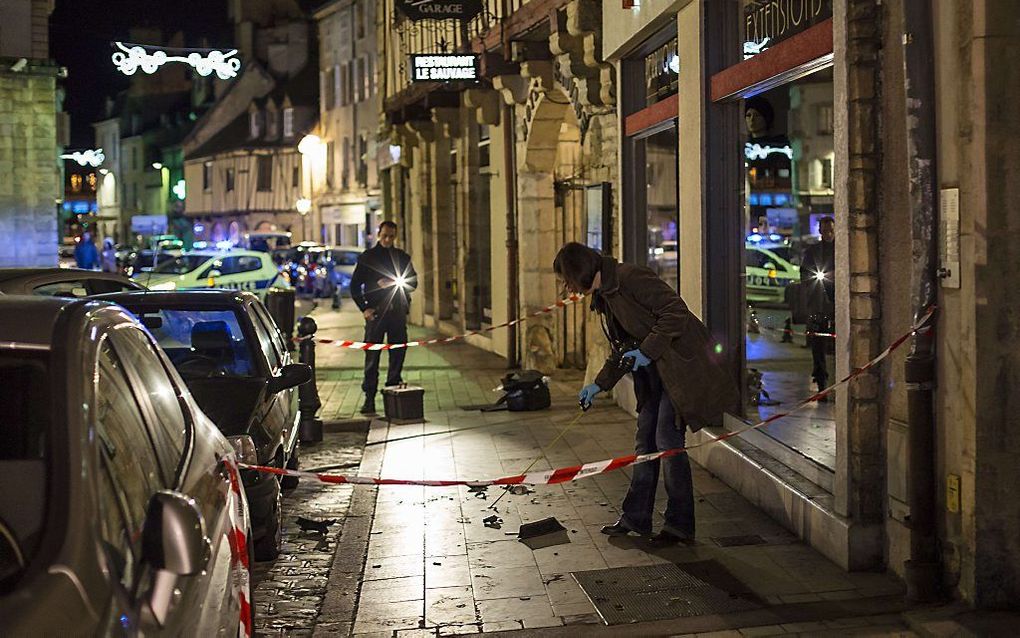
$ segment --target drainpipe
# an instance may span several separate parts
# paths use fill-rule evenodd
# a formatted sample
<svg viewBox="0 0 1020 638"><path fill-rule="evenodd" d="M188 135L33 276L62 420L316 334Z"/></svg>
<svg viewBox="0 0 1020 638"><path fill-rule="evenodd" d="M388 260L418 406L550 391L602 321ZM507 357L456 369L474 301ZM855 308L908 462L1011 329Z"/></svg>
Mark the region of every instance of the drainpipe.
<svg viewBox="0 0 1020 638"><path fill-rule="evenodd" d="M507 210L506 225L508 308L508 321L517 321L519 312L518 267L518 247L516 199L517 178L515 145L516 143L514 106L504 105L503 114L505 182ZM507 361L510 368L518 367L518 331L517 324L512 324L508 329Z"/></svg>
<svg viewBox="0 0 1020 638"><path fill-rule="evenodd" d="M937 276L938 238L936 222L937 190L934 56L931 0L904 2L904 65L906 89L909 194L913 259L911 280L913 313L915 322L937 301ZM918 602L931 602L940 599L942 574L937 538L935 419L933 399L935 382L935 364L934 329L914 335L905 366L908 404L910 493L909 498L910 557L905 566L908 599Z"/></svg>

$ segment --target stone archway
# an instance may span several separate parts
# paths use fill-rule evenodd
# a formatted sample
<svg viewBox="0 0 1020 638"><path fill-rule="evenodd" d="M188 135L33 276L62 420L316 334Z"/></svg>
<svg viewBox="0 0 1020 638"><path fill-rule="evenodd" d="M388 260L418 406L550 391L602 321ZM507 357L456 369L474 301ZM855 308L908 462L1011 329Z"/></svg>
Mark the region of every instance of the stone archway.
<svg viewBox="0 0 1020 638"><path fill-rule="evenodd" d="M579 214L583 221L583 211L572 207L563 197L557 197L557 184L579 176L583 165L580 129L567 93L560 85L535 79L519 123L517 158L517 179L520 285L520 300L523 313L531 313L549 304L561 295L551 266L556 253L565 240L581 239L574 230ZM561 314L539 316L529 322L523 338L523 360L525 367L549 372L576 358L566 353L584 353L584 330L565 320Z"/></svg>

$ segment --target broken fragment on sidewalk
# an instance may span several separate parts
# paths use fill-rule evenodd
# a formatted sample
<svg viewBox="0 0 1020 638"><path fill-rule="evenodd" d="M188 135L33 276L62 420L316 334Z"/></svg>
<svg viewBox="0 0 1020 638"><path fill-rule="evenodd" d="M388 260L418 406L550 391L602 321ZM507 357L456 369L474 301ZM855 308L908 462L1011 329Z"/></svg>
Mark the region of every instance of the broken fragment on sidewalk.
<svg viewBox="0 0 1020 638"><path fill-rule="evenodd" d="M483 519L483 523L485 527L496 529L500 529L503 522L503 519L496 515L492 515Z"/></svg>

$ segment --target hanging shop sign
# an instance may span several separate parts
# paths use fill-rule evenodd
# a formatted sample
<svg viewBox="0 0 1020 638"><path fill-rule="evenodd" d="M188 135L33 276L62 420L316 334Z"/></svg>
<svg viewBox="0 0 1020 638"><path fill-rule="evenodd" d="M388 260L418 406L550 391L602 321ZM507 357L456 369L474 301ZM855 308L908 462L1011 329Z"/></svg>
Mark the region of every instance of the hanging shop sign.
<svg viewBox="0 0 1020 638"><path fill-rule="evenodd" d="M429 54L427 55L411 55L412 82L439 82L462 81L476 81L479 77L479 56L471 54Z"/></svg>
<svg viewBox="0 0 1020 638"><path fill-rule="evenodd" d="M832 17L832 0L745 0L743 20L745 35L743 49L745 59L763 51L781 41L806 30L814 25Z"/></svg>
<svg viewBox="0 0 1020 638"><path fill-rule="evenodd" d="M452 19L469 20L478 15L482 10L482 0L396 0L396 7L406 16L413 21L428 19Z"/></svg>

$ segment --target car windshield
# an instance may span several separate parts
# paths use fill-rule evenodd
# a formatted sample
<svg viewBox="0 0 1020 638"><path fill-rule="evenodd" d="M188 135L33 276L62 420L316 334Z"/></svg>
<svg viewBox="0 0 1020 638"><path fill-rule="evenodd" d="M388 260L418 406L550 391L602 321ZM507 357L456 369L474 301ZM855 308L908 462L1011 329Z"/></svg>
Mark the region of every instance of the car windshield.
<svg viewBox="0 0 1020 638"><path fill-rule="evenodd" d="M211 258L206 255L183 255L163 263L156 267L153 272L160 274L172 274L181 275L189 273L195 270Z"/></svg>
<svg viewBox="0 0 1020 638"><path fill-rule="evenodd" d="M5 497L0 499L0 595L10 588L35 555L42 534L46 508L48 451L51 447L50 383L46 361L42 356L18 356L5 354L0 357L0 405L4 417L0 421L0 485L4 486ZM17 548L12 552L11 542L17 543ZM16 559L19 549L22 556L21 562Z"/></svg>
<svg viewBox="0 0 1020 638"><path fill-rule="evenodd" d="M134 307L125 304L151 332L185 380L205 378L250 378L258 375L249 341L242 330L238 314L232 309Z"/></svg>
<svg viewBox="0 0 1020 638"><path fill-rule="evenodd" d="M774 254L787 262L794 263L792 257L790 248L786 246L777 246L775 247L769 247L768 250Z"/></svg>

